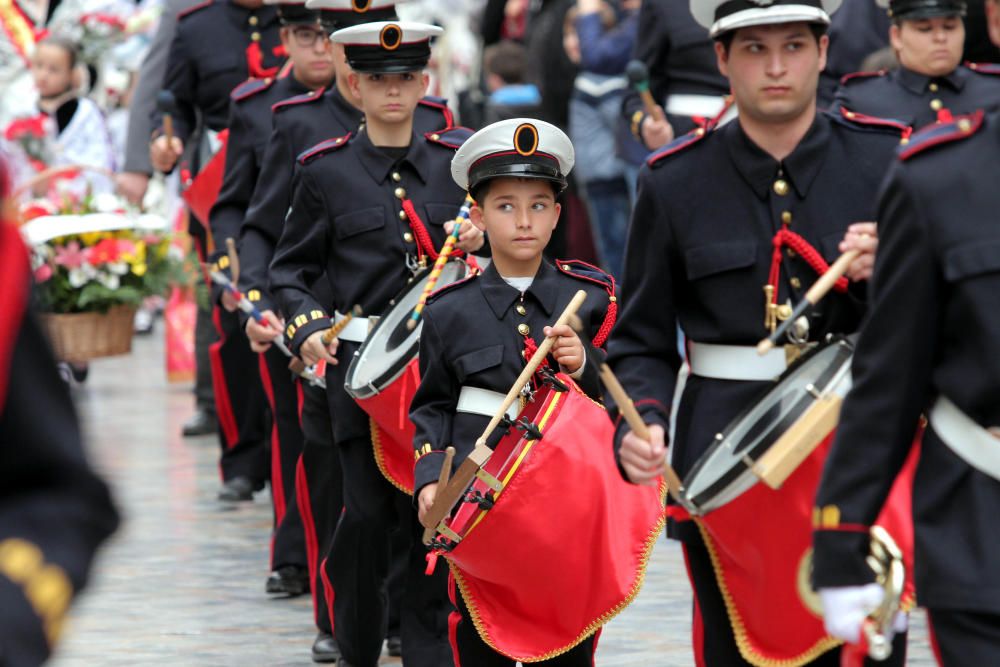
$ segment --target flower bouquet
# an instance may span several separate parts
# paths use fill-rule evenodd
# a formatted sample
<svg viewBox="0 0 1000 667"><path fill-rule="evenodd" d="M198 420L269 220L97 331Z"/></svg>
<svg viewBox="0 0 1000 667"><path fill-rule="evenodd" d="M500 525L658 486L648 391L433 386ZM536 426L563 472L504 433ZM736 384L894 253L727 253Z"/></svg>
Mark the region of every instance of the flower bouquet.
<svg viewBox="0 0 1000 667"><path fill-rule="evenodd" d="M160 216L128 214L112 196L101 202L99 198L87 198L74 211L60 210L54 215L41 215L26 222L20 230L31 248L37 309L41 312L58 357L63 361L84 362L94 358L128 353L131 348L134 315L137 307L146 297L166 294L171 284L192 284L198 261L175 245ZM33 210L45 209L41 204L28 203Z"/></svg>
<svg viewBox="0 0 1000 667"><path fill-rule="evenodd" d="M8 124L4 131L4 138L13 144L18 146L37 173L43 171L52 159L52 136L51 119L42 113L35 116L18 118Z"/></svg>

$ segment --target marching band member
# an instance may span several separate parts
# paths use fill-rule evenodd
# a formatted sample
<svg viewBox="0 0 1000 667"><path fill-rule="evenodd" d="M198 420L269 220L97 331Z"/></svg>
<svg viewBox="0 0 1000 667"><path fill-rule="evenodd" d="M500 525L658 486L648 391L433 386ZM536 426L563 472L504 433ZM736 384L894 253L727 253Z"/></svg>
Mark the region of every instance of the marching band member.
<svg viewBox="0 0 1000 667"><path fill-rule="evenodd" d="M333 60L328 48L328 29L320 12L305 9L302 3L277 4L282 44L289 56L290 70L283 76L250 80L233 90L224 178L218 198L211 210L210 221L213 237L219 241L237 238L261 168L271 126L272 105L283 100L327 85L334 77ZM299 423L297 388L288 369L289 360L276 348L264 352L258 360L262 385L271 411L271 478L275 521L271 550L271 573L266 582L266 592L294 596L309 592L310 586L303 521L297 506L295 492L296 468L302 449L302 433ZM226 247L218 248L214 261L216 270L229 272ZM228 292L221 291L221 305L232 314L238 309L236 299ZM244 363L253 364L251 354Z"/></svg>
<svg viewBox="0 0 1000 667"><path fill-rule="evenodd" d="M1000 370L995 363L1000 331L996 296L1000 283L1000 230L993 221L1000 197L985 175L997 174L1000 116L978 112L917 134L893 167L879 205L881 241L873 280L871 314L861 333L853 364L854 387L845 400L838 430L817 496L813 580L822 597L827 630L846 641L857 643L863 621L880 595L864 562L868 551L868 529L909 449L923 411L928 416L912 497L915 538L916 585L919 601L928 610L932 643L941 666L997 664L1000 659L1000 574L994 558L996 513L1000 505L1000 467L996 453L1000 442ZM977 185L970 182L969 174L984 176Z"/></svg>
<svg viewBox="0 0 1000 667"><path fill-rule="evenodd" d="M348 86L350 67L344 55L344 45L330 42L336 75L333 83L326 88L283 100L273 105L272 128L261 163L261 171L240 231L240 289L262 312L271 326L263 326L246 317L246 332L254 351L266 350L276 335L283 335L284 326L268 290L268 272L291 200L292 173L298 155L331 136L342 136L359 128L364 118L359 102ZM330 571L336 565L325 557L343 506L342 481L339 459L333 445L329 406L326 389L303 385L302 426L304 442L296 490L309 538L311 582L319 631L312 650L314 660L328 660L333 655L332 610ZM367 23L397 19L394 1L381 0L309 0L307 8L321 11L333 31ZM454 124L445 100L426 96L417 106L413 123L419 133L443 130ZM395 567L389 589L390 624L387 639L390 655L399 655L398 611L400 594ZM393 559L408 559L409 539L408 529L393 537ZM321 302L329 300L325 276L312 286ZM404 495L400 503L410 502Z"/></svg>
<svg viewBox="0 0 1000 667"><path fill-rule="evenodd" d="M545 325L564 309L578 289L585 289L589 296L579 313L590 338L597 338L607 317L609 288L613 296L614 278L594 267L576 262L560 262L555 266L543 259L543 252L557 224L561 207L556 201L574 164L574 148L568 137L554 125L531 119L512 119L492 124L472 136L460 149L452 163L452 177L477 201L470 214L471 223L491 238L492 262L484 273L445 287L432 296L424 313L420 344L421 383L409 409L416 431L415 493L422 518L434 501L444 450L451 445L456 447L455 467L463 461L544 336L558 337L548 363L574 377L588 394L599 398L600 388L595 363L587 363L584 345L568 324L553 329ZM450 636L456 665L514 666L517 662L492 649L478 634L465 601L450 578L451 596L457 607ZM591 635L565 654L536 664L592 666L596 639Z"/></svg>
<svg viewBox="0 0 1000 667"><path fill-rule="evenodd" d="M966 32L963 18L966 13L966 0L878 0L880 6L887 7L892 23L889 32L890 43L900 63L899 68L893 71L863 72L844 76L836 95L834 108L879 117L896 119L917 129L936 122L951 121L951 116L1000 105L1000 67L988 64L961 64Z"/></svg>
<svg viewBox="0 0 1000 667"><path fill-rule="evenodd" d="M262 7L261 0L209 0L180 12L162 88L174 96L172 115L174 134L172 146L164 134L161 109L156 115L156 129L150 148L151 163L158 171L172 171L187 145L208 146L207 134L221 132L228 124L231 91L251 77L263 78L276 75L283 60L275 53L280 51L279 21L274 7ZM220 464L223 486L219 498L228 501L248 501L269 476L264 443L267 436L264 422L265 398L259 382L256 361L246 352L247 344L240 332L239 316L219 309L211 322L211 313L200 309L196 331L196 358L200 386L206 365L210 368L222 454ZM207 221L199 221L193 216L189 229L207 258ZM207 416L201 411L185 433L201 433ZM204 164L198 151L190 150L194 172ZM222 339L209 346L213 323ZM203 358L201 350L208 347L208 359ZM215 239L222 245L226 239Z"/></svg>
<svg viewBox="0 0 1000 667"><path fill-rule="evenodd" d="M396 515L395 488L382 476L374 456L369 418L343 389L348 361L368 334L368 318L356 317L330 346L321 339L330 324L330 313L349 313L357 304L365 314L380 315L403 287L422 258L433 257L451 227L441 223L452 218L464 195L448 177L448 163L469 132L463 129L417 134L413 117L429 82L424 70L431 56L430 39L442 31L434 26L405 22L377 22L344 29L333 34L332 41L345 45L345 55L352 69L347 81L365 112L365 128L325 141L300 156L292 204L271 266L270 291L289 320L285 332L293 350L308 363L326 361L335 440L344 473L344 510L330 546L331 579L334 590L334 628L344 664L365 667L376 664L387 626L382 588L388 575L389 537ZM425 577L419 524L413 511L408 519L413 536L402 623L402 651L406 664L437 666L452 662L447 644L445 587L443 579ZM461 234L460 248L473 252L483 246L483 234L474 228ZM325 275L333 294L321 301L313 286Z"/></svg>
<svg viewBox="0 0 1000 667"><path fill-rule="evenodd" d="M629 238L623 291L626 306L608 345L609 362L650 426L652 442L645 442L621 423L614 443L624 475L635 483L651 483L660 474L676 380L681 364L675 335L678 323L687 339L691 374L679 400L672 454L673 465L682 479L730 421L747 408L787 366L789 350L777 349L761 358L753 347L807 290L827 264L849 248L863 252L848 270L851 286L830 296L797 326L796 342L819 341L828 333L849 333L858 328L877 241L874 220L876 189L903 129L885 121L857 121L816 111L817 80L825 62L828 41L825 30L840 0L691 0L691 10L698 22L710 30L720 70L729 79L739 112L738 122L694 131L652 155L640 175L638 197ZM670 535L682 541L695 596L694 647L698 665L739 665L759 663L758 657L737 642L705 542L692 522L672 522ZM836 650L818 660L837 664Z"/></svg>

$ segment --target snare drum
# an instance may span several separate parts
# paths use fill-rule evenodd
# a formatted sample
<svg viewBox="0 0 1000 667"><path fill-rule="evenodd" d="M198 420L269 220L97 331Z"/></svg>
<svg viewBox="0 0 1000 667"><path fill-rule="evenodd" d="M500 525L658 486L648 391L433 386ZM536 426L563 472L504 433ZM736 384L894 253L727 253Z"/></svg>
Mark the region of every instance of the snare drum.
<svg viewBox="0 0 1000 667"><path fill-rule="evenodd" d="M353 358L346 374L345 389L372 419L372 439L379 468L389 481L408 494L413 494L414 438L415 430L409 419L409 407L420 381L418 354L422 320L412 332L406 326L428 280L432 269L428 268L419 273L393 301ZM465 261L455 259L449 261L442 270L437 285L443 287L466 277L471 269Z"/></svg>
<svg viewBox="0 0 1000 667"><path fill-rule="evenodd" d="M741 654L753 665L801 665L842 643L825 633L819 601L810 584L813 522L813 504L825 461L834 437L841 400L851 388L850 367L854 348L846 339L837 339L802 356L756 404L732 422L686 476L683 498L707 545ZM912 520L910 498L919 445L912 450L877 523L893 537L903 551L908 582L903 606L912 606ZM784 468L776 479L767 475Z"/></svg>
<svg viewBox="0 0 1000 667"><path fill-rule="evenodd" d="M438 532L434 546L445 555L480 636L490 647L514 660L533 662L554 657L574 647L625 608L638 592L651 550L664 524L663 502L665 490L629 484L620 477L610 445L615 430L603 407L586 396L566 375L557 375L564 392L544 386L521 413L518 427L512 427L477 476L455 514Z"/></svg>

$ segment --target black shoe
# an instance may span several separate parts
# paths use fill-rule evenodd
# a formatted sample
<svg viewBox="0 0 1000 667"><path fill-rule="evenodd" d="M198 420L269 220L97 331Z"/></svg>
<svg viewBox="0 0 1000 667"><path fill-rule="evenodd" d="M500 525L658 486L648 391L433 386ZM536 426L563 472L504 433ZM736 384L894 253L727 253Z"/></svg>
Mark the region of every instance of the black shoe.
<svg viewBox="0 0 1000 667"><path fill-rule="evenodd" d="M312 646L312 661L319 663L336 663L341 656L339 647L333 635L321 631L318 634Z"/></svg>
<svg viewBox="0 0 1000 667"><path fill-rule="evenodd" d="M218 420L216 414L212 411L204 409L198 409L194 414L182 427L182 435L185 437L192 437L212 434L216 433Z"/></svg>
<svg viewBox="0 0 1000 667"><path fill-rule="evenodd" d="M354 667L354 665L342 657L338 659L336 667Z"/></svg>
<svg viewBox="0 0 1000 667"><path fill-rule="evenodd" d="M290 565L281 567L271 573L266 582L266 592L270 594L283 594L293 597L308 593L310 589L308 569L303 567Z"/></svg>
<svg viewBox="0 0 1000 667"><path fill-rule="evenodd" d="M247 477L239 476L226 481L218 494L218 500L228 502L239 502L252 501L254 491L260 491L263 487L262 483L255 484Z"/></svg>
<svg viewBox="0 0 1000 667"><path fill-rule="evenodd" d="M389 657L402 657L401 642L401 637L397 636L390 636L386 638L386 646Z"/></svg>

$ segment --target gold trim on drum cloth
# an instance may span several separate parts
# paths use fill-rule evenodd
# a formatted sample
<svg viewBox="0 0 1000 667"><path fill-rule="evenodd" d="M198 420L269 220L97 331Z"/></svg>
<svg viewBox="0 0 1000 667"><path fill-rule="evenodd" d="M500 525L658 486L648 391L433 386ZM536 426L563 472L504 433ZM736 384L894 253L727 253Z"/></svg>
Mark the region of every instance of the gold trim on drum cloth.
<svg viewBox="0 0 1000 667"><path fill-rule="evenodd" d="M798 346L787 346L773 349L763 356L758 353L756 347L702 343L691 341L688 345L688 359L692 375L708 378L739 381L766 381L773 380L782 374L794 360L802 349Z"/></svg>
<svg viewBox="0 0 1000 667"><path fill-rule="evenodd" d="M354 316L339 334L338 338L345 341L359 343L364 343L371 329L371 325L370 318ZM346 319L346 316L336 311L333 318L334 325L338 324Z"/></svg>
<svg viewBox="0 0 1000 667"><path fill-rule="evenodd" d="M373 419L369 417L370 429L370 436L373 447L373 453L377 466L382 474L388 482L401 491L411 496L413 495L413 488L407 488L391 476L386 468L384 449L381 440L381 436L379 427Z"/></svg>
<svg viewBox="0 0 1000 667"><path fill-rule="evenodd" d="M1000 482L1000 437L996 436L991 429L984 428L967 415L948 398L942 395L934 403L929 414L930 426L948 448L968 465Z"/></svg>
<svg viewBox="0 0 1000 667"><path fill-rule="evenodd" d="M793 658L781 659L768 658L756 652L749 639L748 633L730 592L711 536L699 518L692 517L700 532L709 554L716 577L727 611L739 652L744 659L756 667L800 667L816 659L824 653L842 644L842 641L829 636L822 638L811 648Z"/></svg>

